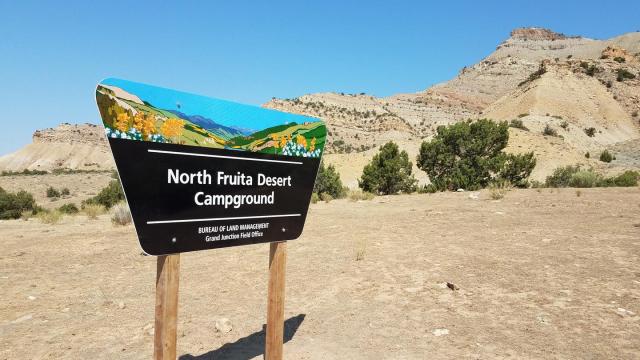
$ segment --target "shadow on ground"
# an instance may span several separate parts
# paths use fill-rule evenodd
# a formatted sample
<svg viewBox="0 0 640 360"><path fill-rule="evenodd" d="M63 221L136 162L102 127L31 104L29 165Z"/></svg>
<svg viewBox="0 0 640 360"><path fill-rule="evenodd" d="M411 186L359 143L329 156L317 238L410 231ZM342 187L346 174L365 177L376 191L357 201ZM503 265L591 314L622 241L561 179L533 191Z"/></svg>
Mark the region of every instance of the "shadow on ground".
<svg viewBox="0 0 640 360"><path fill-rule="evenodd" d="M263 329L246 337L239 339L232 343L228 343L219 348L200 355L196 355L186 354L179 357L179 360L248 360L264 354L266 325L263 325ZM305 314L300 314L284 321L284 343L291 340L306 316Z"/></svg>

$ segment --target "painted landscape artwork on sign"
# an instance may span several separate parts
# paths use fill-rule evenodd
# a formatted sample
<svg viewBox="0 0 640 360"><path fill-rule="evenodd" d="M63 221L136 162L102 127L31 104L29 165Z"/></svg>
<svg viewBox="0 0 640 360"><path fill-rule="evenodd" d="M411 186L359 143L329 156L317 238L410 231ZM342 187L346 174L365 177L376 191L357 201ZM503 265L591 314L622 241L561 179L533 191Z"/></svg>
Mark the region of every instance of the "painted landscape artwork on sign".
<svg viewBox="0 0 640 360"><path fill-rule="evenodd" d="M327 135L326 126L320 119L226 101L119 79L106 79L97 86L96 99L108 140L142 249L149 255L161 255L241 245L291 240L298 238L302 232Z"/></svg>
<svg viewBox="0 0 640 360"><path fill-rule="evenodd" d="M110 78L102 81L96 89L97 104L103 120L107 137L114 138L205 147L300 157L319 158L323 150L327 133L325 125L319 119L220 100L115 78Z"/></svg>

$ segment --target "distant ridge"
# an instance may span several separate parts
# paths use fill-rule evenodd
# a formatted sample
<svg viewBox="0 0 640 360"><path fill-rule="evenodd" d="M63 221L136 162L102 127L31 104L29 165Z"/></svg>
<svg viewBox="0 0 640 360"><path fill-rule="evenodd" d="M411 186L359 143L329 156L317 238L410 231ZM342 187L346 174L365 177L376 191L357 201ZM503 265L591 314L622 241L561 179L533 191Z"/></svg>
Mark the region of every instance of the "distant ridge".
<svg viewBox="0 0 640 360"><path fill-rule="evenodd" d="M240 129L234 127L230 127L222 125L206 117L199 115L188 115L184 113L177 110L167 110L174 114L183 119L188 120L199 126L216 134L225 139L229 139L236 136L247 135L251 134L251 131L247 132L244 132Z"/></svg>

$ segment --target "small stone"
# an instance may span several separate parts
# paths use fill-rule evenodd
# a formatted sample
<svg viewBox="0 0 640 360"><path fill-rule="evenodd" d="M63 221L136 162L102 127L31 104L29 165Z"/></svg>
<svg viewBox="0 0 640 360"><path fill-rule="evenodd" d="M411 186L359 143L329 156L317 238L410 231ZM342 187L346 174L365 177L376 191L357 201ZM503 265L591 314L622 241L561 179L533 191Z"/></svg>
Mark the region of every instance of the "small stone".
<svg viewBox="0 0 640 360"><path fill-rule="evenodd" d="M457 192L464 192L465 190L461 188L457 189Z"/></svg>
<svg viewBox="0 0 640 360"><path fill-rule="evenodd" d="M437 328L439 329L435 329L432 331L433 335L438 337L441 336L447 335L449 334L449 330L445 328Z"/></svg>
<svg viewBox="0 0 640 360"><path fill-rule="evenodd" d="M146 325L141 329L149 335L153 336L154 334L154 325L151 323L150 323Z"/></svg>
<svg viewBox="0 0 640 360"><path fill-rule="evenodd" d="M447 281L446 285L449 289L454 291L459 290L459 287L456 285L452 283L448 282Z"/></svg>
<svg viewBox="0 0 640 360"><path fill-rule="evenodd" d="M70 308L67 307L61 310L63 313L66 313L70 311Z"/></svg>
<svg viewBox="0 0 640 360"><path fill-rule="evenodd" d="M126 305L123 301L119 301L121 302L118 302L118 307L119 309L123 309L127 306Z"/></svg>
<svg viewBox="0 0 640 360"><path fill-rule="evenodd" d="M616 312L619 316L624 317L631 317L635 315L635 314L633 311L627 310L623 308L617 308Z"/></svg>
<svg viewBox="0 0 640 360"><path fill-rule="evenodd" d="M32 314L28 314L11 321L11 323L15 324L20 323L25 321L30 320L34 317L33 316Z"/></svg>
<svg viewBox="0 0 640 360"><path fill-rule="evenodd" d="M28 299L33 301L34 300L37 298L34 296L28 296Z"/></svg>
<svg viewBox="0 0 640 360"><path fill-rule="evenodd" d="M475 192L476 193L470 193L468 197L473 200L478 200L479 198L479 193Z"/></svg>
<svg viewBox="0 0 640 360"><path fill-rule="evenodd" d="M220 318L215 321L215 328L217 332L226 333L228 333L232 331L232 325L230 320L226 318Z"/></svg>

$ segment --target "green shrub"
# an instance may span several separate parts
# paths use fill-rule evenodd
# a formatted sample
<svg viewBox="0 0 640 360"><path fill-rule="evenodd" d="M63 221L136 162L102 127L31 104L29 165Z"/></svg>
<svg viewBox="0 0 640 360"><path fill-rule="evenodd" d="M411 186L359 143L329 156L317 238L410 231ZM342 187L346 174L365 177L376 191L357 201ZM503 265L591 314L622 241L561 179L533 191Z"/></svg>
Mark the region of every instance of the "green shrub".
<svg viewBox="0 0 640 360"><path fill-rule="evenodd" d="M397 145L392 142L388 142L380 148L379 152L374 156L370 163L365 166L361 177L358 181L360 188L364 191L376 194L385 194L410 193L415 191L417 181L412 174L412 165L408 158L406 151L400 151Z"/></svg>
<svg viewBox="0 0 640 360"><path fill-rule="evenodd" d="M626 61L624 57L621 57L617 56L616 58L615 56L613 60L619 63L624 63Z"/></svg>
<svg viewBox="0 0 640 360"><path fill-rule="evenodd" d="M564 129L566 130L569 126L569 124L566 120L562 122L560 126Z"/></svg>
<svg viewBox="0 0 640 360"><path fill-rule="evenodd" d="M77 206L73 203L69 203L61 206L57 209L62 213L67 214L75 214L79 212L79 210Z"/></svg>
<svg viewBox="0 0 640 360"><path fill-rule="evenodd" d="M17 219L21 217L24 212L29 212L35 213L40 209L36 204L32 194L25 191L20 191L16 193L11 193L6 191L0 187L0 219Z"/></svg>
<svg viewBox="0 0 640 360"><path fill-rule="evenodd" d="M421 190L422 193L436 193L438 190L438 188L433 184L426 184Z"/></svg>
<svg viewBox="0 0 640 360"><path fill-rule="evenodd" d="M511 154L506 154L503 164L498 174L498 178L508 182L513 186L521 188L525 188L528 187L528 179L536 165L536 159L533 152L519 155Z"/></svg>
<svg viewBox="0 0 640 360"><path fill-rule="evenodd" d="M342 198L346 196L346 192L340 178L340 176L333 165L330 165L326 168L322 162L321 162L314 185L313 192L320 196L324 193L328 193L334 198Z"/></svg>
<svg viewBox="0 0 640 360"><path fill-rule="evenodd" d="M61 195L64 196L68 196L70 195L70 191L67 187L63 188L60 192Z"/></svg>
<svg viewBox="0 0 640 360"><path fill-rule="evenodd" d="M438 190L455 190L459 188L473 190L486 187L490 182L499 178L514 182L521 186L525 183L535 165L535 160L532 153L521 155L509 155L501 151L507 146L509 134L507 121L498 123L488 119L482 119L474 122L470 121L462 122L447 126L439 126L435 137L429 142L423 142L417 159L417 164L420 169L426 172L433 186Z"/></svg>
<svg viewBox="0 0 640 360"><path fill-rule="evenodd" d="M594 137L596 132L596 129L593 127L589 127L584 129L585 134L590 137Z"/></svg>
<svg viewBox="0 0 640 360"><path fill-rule="evenodd" d="M46 196L49 198L57 198L61 196L61 192L56 189L50 186L46 191Z"/></svg>
<svg viewBox="0 0 640 360"><path fill-rule="evenodd" d="M592 170L580 170L573 174L570 179L568 185L569 187L584 188L589 188L598 186L599 182L601 181L601 177Z"/></svg>
<svg viewBox="0 0 640 360"><path fill-rule="evenodd" d="M568 165L568 166L556 168L552 174L546 178L545 183L546 187L568 187L571 180L572 176L580 170L580 166L574 166Z"/></svg>
<svg viewBox="0 0 640 360"><path fill-rule="evenodd" d="M509 124L510 127L515 128L521 129L527 131L529 130L524 124L522 120L520 119L512 119Z"/></svg>
<svg viewBox="0 0 640 360"><path fill-rule="evenodd" d="M590 157L590 153L588 152L585 153L585 158L589 159Z"/></svg>
<svg viewBox="0 0 640 360"><path fill-rule="evenodd" d="M628 170L623 173L619 175L612 177L603 179L598 186L607 187L632 187L637 186L640 178L640 173L637 171Z"/></svg>
<svg viewBox="0 0 640 360"><path fill-rule="evenodd" d="M21 171L15 171L5 170L0 173L0 176L6 176L33 175L41 175L48 174L48 171L34 170L25 169Z"/></svg>
<svg viewBox="0 0 640 360"><path fill-rule="evenodd" d="M547 71L545 66L544 63L541 63L538 69L534 72L529 75L528 78L519 83L518 86L521 86L527 83L535 80L541 77Z"/></svg>
<svg viewBox="0 0 640 360"><path fill-rule="evenodd" d="M616 80L619 82L621 82L625 80L626 79L634 79L636 76L632 73L625 69L618 69L617 72L617 76Z"/></svg>
<svg viewBox="0 0 640 360"><path fill-rule="evenodd" d="M319 201L319 197L317 193L313 192L311 196L310 202L313 204L315 204Z"/></svg>
<svg viewBox="0 0 640 360"><path fill-rule="evenodd" d="M552 136L557 137L558 135L557 131L548 124L546 124L546 125L542 133L544 134L542 135Z"/></svg>
<svg viewBox="0 0 640 360"><path fill-rule="evenodd" d="M614 161L614 156L607 150L605 148L605 150L601 152L599 159L599 160L603 162L610 163L613 159Z"/></svg>
<svg viewBox="0 0 640 360"><path fill-rule="evenodd" d="M83 205L95 204L104 206L107 210L117 203L125 199L121 184L119 179L113 180L95 196L84 201Z"/></svg>

